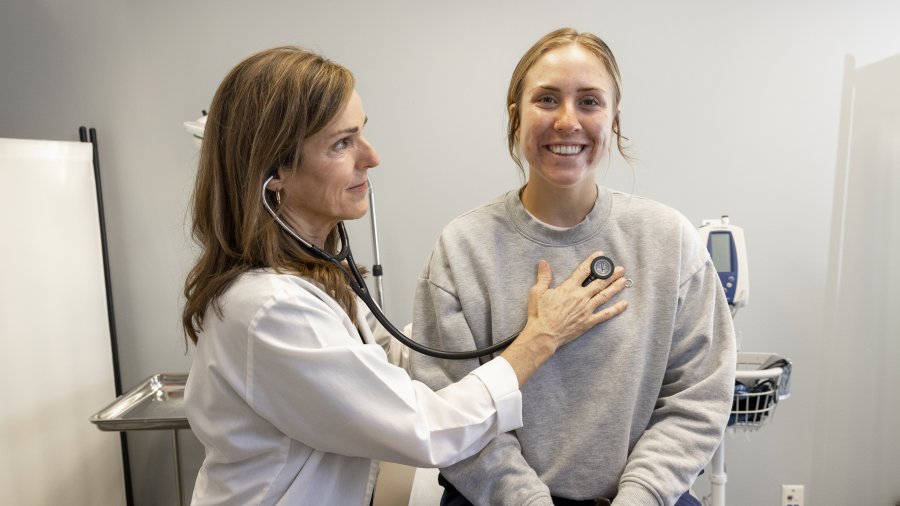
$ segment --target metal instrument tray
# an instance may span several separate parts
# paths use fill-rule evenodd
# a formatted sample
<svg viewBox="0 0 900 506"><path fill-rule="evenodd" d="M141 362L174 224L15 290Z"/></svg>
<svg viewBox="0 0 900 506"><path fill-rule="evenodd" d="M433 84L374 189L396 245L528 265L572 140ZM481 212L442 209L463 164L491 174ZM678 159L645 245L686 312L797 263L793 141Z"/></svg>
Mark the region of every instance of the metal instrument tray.
<svg viewBox="0 0 900 506"><path fill-rule="evenodd" d="M184 389L188 375L163 373L152 376L118 398L111 404L91 417L90 421L103 431L153 430L168 429L190 429L184 410Z"/></svg>

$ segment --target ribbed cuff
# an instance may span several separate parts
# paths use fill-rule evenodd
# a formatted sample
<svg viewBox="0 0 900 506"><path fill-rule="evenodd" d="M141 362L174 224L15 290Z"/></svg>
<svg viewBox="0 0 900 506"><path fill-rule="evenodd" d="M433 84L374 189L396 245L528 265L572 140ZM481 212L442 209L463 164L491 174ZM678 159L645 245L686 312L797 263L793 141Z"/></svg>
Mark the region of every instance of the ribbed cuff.
<svg viewBox="0 0 900 506"><path fill-rule="evenodd" d="M655 506L660 504L658 497L645 487L633 482L625 482L620 486L616 496L612 503L613 506Z"/></svg>

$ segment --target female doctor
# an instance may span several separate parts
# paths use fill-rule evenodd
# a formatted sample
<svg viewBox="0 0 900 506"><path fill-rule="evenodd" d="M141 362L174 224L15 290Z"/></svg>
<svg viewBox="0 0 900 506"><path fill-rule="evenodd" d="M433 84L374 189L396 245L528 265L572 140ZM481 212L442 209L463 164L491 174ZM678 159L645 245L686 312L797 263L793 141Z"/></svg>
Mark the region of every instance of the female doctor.
<svg viewBox="0 0 900 506"><path fill-rule="evenodd" d="M336 251L339 241L335 227L341 220L361 218L367 211L367 173L380 159L362 133L367 120L349 70L298 47L279 47L250 56L228 74L215 94L207 121L193 200L193 233L202 250L186 281L183 323L186 334L197 346L185 393L186 415L206 452L195 486L192 504L370 504L378 458L414 466L446 466L478 452L493 436L521 427L521 386L556 350L590 328L626 310L624 301L598 309L623 288L622 273L581 286L589 271L590 255L565 282L552 290L550 266L541 260L530 296L527 324L518 339L498 357L437 392L410 378L405 370L390 363L388 357L401 358L396 340L375 337L368 316L338 268L312 256L264 210L264 198L293 232L324 251Z"/></svg>

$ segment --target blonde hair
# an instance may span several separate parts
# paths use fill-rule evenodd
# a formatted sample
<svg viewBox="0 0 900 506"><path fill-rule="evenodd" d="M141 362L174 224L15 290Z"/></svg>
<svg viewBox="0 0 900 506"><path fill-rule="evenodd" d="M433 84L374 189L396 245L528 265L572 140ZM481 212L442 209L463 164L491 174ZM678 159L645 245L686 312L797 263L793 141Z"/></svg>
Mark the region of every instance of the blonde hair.
<svg viewBox="0 0 900 506"><path fill-rule="evenodd" d="M509 113L507 137L509 153L520 169L525 170L517 148L517 135L520 125L520 106L513 113L511 105L521 103L525 79L529 71L544 54L552 50L572 44L578 44L596 56L603 64L613 80L614 90L612 107L615 112L612 129L617 139L617 149L626 160L630 158L626 153L623 139L627 141L621 134L618 106L621 99L621 78L618 66L614 56L608 45L593 33L580 33L571 28L561 28L547 34L539 40L522 56L513 72L508 91L506 105Z"/></svg>
<svg viewBox="0 0 900 506"><path fill-rule="evenodd" d="M184 289L186 301L181 318L186 336L196 343L210 307L221 317L219 298L239 275L252 269L270 268L311 278L333 296L352 319L355 312L355 298L338 267L309 256L264 210L261 199L270 197L262 188L265 179L280 167L296 168L302 155L302 142L324 128L345 106L354 89L354 78L348 69L299 47L285 46L259 52L245 59L229 72L215 93L207 119L192 202L192 235L201 248L200 256L186 278ZM333 229L325 245L332 252L339 241Z"/></svg>

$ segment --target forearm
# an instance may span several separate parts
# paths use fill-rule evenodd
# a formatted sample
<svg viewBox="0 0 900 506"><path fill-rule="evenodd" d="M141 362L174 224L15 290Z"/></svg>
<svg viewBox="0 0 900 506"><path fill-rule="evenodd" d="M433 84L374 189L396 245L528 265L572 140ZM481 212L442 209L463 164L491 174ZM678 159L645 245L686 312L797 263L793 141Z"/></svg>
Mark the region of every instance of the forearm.
<svg viewBox="0 0 900 506"><path fill-rule="evenodd" d="M699 473L707 463L721 440L724 424L719 415L700 413L701 407L695 404L695 414L673 412L672 406L666 409L669 413L654 414L649 426L631 452L619 482L619 490L615 506L669 504L690 488ZM690 410L687 403L682 408ZM652 495L653 500L647 500Z"/></svg>
<svg viewBox="0 0 900 506"><path fill-rule="evenodd" d="M711 457L721 440L730 411L733 392L736 355L732 320L712 268L697 273L682 290L684 303L679 313L670 351L669 364L656 405L646 430L633 448L620 481L620 492L642 496L649 492L663 505L687 490ZM648 504L627 501L625 496L620 504Z"/></svg>

